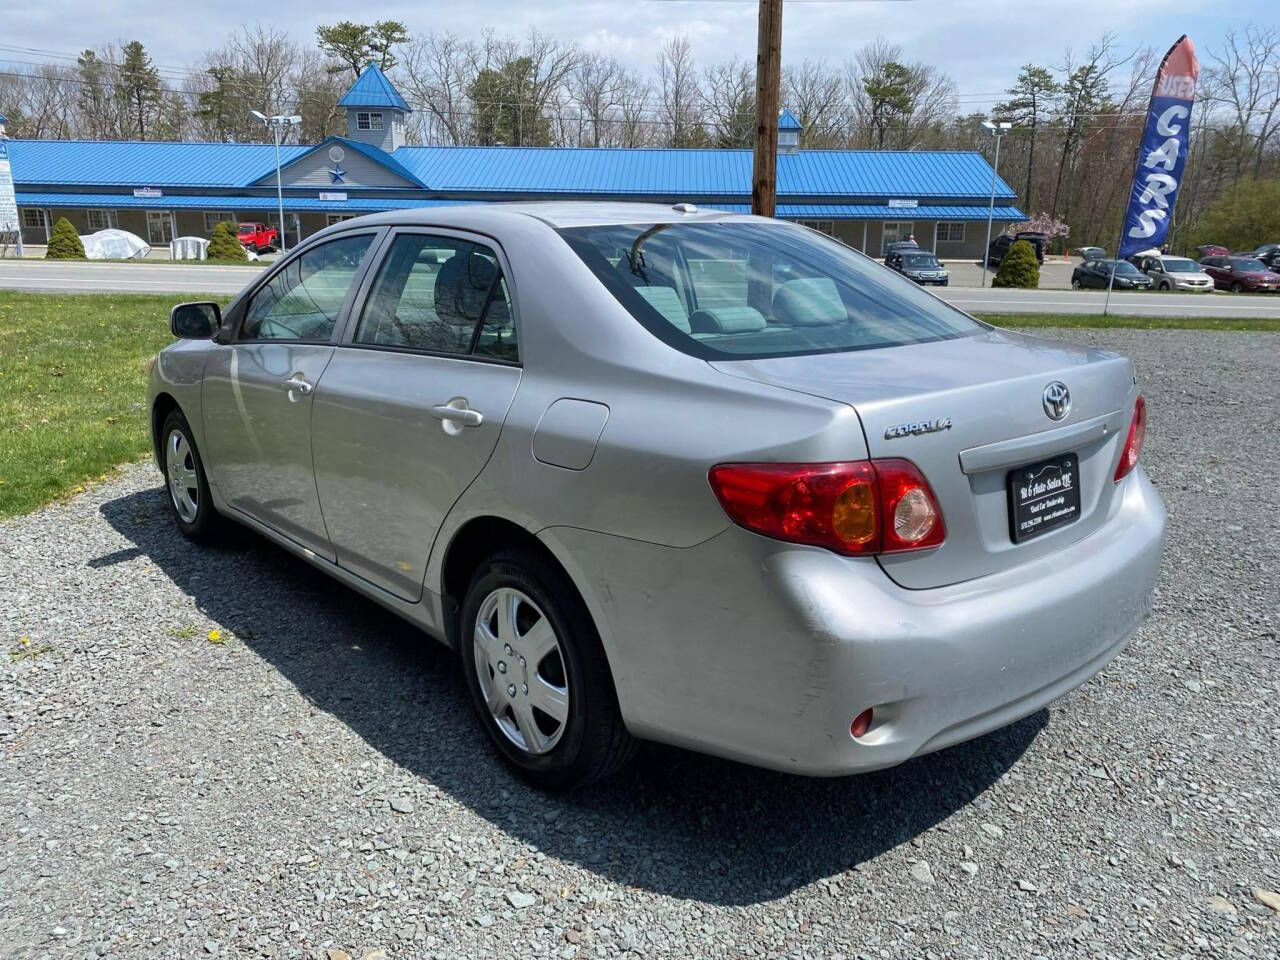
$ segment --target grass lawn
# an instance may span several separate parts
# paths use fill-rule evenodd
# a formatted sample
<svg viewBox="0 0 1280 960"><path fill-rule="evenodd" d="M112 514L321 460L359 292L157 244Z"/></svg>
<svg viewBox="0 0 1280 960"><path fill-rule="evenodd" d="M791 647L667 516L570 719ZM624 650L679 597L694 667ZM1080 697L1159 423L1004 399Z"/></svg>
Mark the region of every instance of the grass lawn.
<svg viewBox="0 0 1280 960"><path fill-rule="evenodd" d="M168 312L173 303L198 296L148 295L61 295L0 292L0 518L31 510L45 502L80 491L85 484L102 478L116 465L138 459L149 451L149 427L145 409L146 359L173 340L168 328Z"/></svg>
<svg viewBox="0 0 1280 960"><path fill-rule="evenodd" d="M0 292L0 518L26 512L42 504L81 491L85 485L104 478L113 467L148 455L150 439L145 400L145 361L173 339L168 329L168 309L179 300L220 299L193 295L85 294L69 295ZM1026 314L986 314L983 319L1004 327L1105 327L1280 331L1280 319L1115 317Z"/></svg>

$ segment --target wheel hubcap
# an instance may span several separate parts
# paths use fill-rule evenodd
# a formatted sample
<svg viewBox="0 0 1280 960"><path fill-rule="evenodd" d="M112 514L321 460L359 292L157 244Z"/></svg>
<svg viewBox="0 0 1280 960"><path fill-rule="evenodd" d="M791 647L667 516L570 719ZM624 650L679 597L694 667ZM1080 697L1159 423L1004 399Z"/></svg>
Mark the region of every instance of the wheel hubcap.
<svg viewBox="0 0 1280 960"><path fill-rule="evenodd" d="M197 516L199 492L195 461L193 451L184 434L178 430L174 430L169 435L166 442L166 464L169 490L173 504L182 520L187 523L193 522Z"/></svg>
<svg viewBox="0 0 1280 960"><path fill-rule="evenodd" d="M477 616L473 641L473 651L481 695L499 729L510 742L529 754L543 754L554 748L562 735L568 719L569 697L564 653L550 621L535 603L521 591L504 587L491 592L482 603Z"/></svg>

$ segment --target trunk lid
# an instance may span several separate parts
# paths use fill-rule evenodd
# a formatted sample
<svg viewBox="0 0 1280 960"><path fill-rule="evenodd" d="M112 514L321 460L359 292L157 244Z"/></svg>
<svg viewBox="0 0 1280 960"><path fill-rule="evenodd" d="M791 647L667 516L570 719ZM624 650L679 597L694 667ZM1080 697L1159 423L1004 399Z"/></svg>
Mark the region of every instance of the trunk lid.
<svg viewBox="0 0 1280 960"><path fill-rule="evenodd" d="M1087 536L1103 524L1118 502L1113 476L1127 432L1137 391L1133 365L1125 356L1109 351L994 330L971 337L860 351L755 360L711 362L720 372L851 404L860 416L871 458L909 459L923 472L936 494L947 528L947 540L936 549L879 557L886 574L905 588L928 588L951 584L1005 570L1054 552ZM1070 453L1078 455L1080 510L1077 520L1016 544L1011 536L1008 482L1012 470ZM1071 403L1065 418L1054 421L1045 410L1044 389L1055 380L1067 385Z"/></svg>

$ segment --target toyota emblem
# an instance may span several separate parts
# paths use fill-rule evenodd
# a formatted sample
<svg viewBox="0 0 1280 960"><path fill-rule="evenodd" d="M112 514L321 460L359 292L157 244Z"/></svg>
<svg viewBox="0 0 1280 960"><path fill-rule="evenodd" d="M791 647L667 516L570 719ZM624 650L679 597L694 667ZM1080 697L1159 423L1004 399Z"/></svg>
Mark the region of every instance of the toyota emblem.
<svg viewBox="0 0 1280 960"><path fill-rule="evenodd" d="M1052 420L1059 421L1065 418L1070 410L1071 402L1070 393L1066 385L1059 381L1053 381L1045 387L1042 397L1043 406L1046 414Z"/></svg>

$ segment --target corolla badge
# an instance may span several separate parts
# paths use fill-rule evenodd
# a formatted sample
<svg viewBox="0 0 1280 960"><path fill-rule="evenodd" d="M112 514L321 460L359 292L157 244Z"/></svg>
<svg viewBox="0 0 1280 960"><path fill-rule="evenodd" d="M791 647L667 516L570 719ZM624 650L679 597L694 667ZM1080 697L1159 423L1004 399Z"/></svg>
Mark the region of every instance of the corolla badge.
<svg viewBox="0 0 1280 960"><path fill-rule="evenodd" d="M950 417L910 422L887 427L884 433L885 439L890 439L949 430L952 426L952 421Z"/></svg>
<svg viewBox="0 0 1280 960"><path fill-rule="evenodd" d="M1046 414L1050 419L1057 421L1064 419L1070 410L1071 402L1070 392L1065 384L1059 381L1053 381L1044 388L1042 399L1043 406Z"/></svg>

